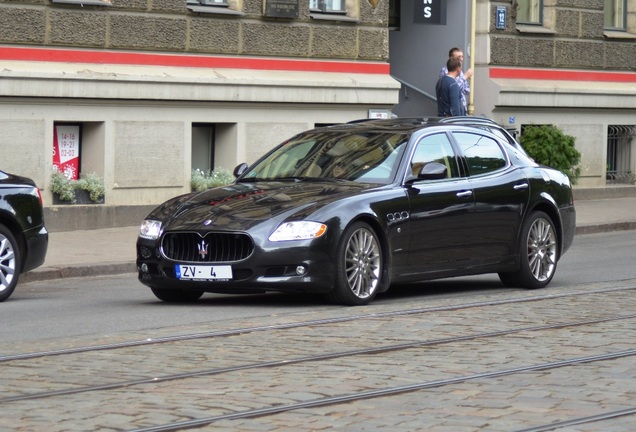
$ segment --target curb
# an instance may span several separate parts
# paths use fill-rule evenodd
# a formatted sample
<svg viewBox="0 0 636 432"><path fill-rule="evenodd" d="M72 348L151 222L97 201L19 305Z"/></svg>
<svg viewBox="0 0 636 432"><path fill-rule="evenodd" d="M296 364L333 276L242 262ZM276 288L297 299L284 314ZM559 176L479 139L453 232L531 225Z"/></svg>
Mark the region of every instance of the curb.
<svg viewBox="0 0 636 432"><path fill-rule="evenodd" d="M26 283L40 281L52 280L66 278L87 277L91 277L109 275L117 275L137 272L136 262L121 262L117 263L92 265L58 267L42 267L26 273L20 276L20 283Z"/></svg>
<svg viewBox="0 0 636 432"><path fill-rule="evenodd" d="M619 222L603 224L589 225L585 225L576 227L576 235L580 235L600 233L607 232L619 231L632 230L636 230L636 222L632 221L633 222Z"/></svg>

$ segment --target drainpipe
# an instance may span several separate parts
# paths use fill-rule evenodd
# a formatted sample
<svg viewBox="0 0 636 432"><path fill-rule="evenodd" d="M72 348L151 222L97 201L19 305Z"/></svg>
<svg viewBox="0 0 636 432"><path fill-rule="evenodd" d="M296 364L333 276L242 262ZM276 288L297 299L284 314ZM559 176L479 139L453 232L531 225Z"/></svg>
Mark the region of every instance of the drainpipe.
<svg viewBox="0 0 636 432"><path fill-rule="evenodd" d="M474 75L475 71L474 67L475 61L475 45L476 23L476 18L477 10L476 0L471 0L471 19L470 42L470 67L473 71L473 75L469 79L471 91L470 90L468 105L468 114L473 115L474 111L474 96L475 92L474 81Z"/></svg>

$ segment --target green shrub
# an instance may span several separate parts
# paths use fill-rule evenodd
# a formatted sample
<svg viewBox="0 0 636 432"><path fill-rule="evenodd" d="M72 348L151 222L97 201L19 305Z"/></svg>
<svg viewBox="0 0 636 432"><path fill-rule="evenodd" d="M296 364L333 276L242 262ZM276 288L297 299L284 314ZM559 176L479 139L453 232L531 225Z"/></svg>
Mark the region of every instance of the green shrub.
<svg viewBox="0 0 636 432"><path fill-rule="evenodd" d="M81 174L79 179L76 184L76 189L80 189L85 190L89 193L90 200L96 202L100 201L104 197L105 193L105 187L103 179L95 173L89 173L85 174Z"/></svg>
<svg viewBox="0 0 636 432"><path fill-rule="evenodd" d="M564 134L560 129L552 125L533 125L525 127L520 138L520 142L522 146L526 151L537 163L557 169L567 175L573 185L576 183L580 175L580 165L581 154L575 147L575 138Z"/></svg>
<svg viewBox="0 0 636 432"><path fill-rule="evenodd" d="M69 179L60 172L58 171L54 171L51 177L51 181L50 188L53 193L58 195L58 196L61 201L76 202L75 191L75 186L73 181Z"/></svg>
<svg viewBox="0 0 636 432"><path fill-rule="evenodd" d="M214 187L223 186L231 183L235 180L233 174L226 170L221 168L222 169L210 170L206 172L198 169L192 170L191 179L191 185L192 191L200 192Z"/></svg>
<svg viewBox="0 0 636 432"><path fill-rule="evenodd" d="M60 200L75 203L76 201L76 190L86 190L89 194L91 201L98 202L105 196L105 187L103 179L94 173L80 174L80 180L73 180L69 179L62 173L58 171L54 171L51 177L51 181L50 188L53 193L58 195Z"/></svg>

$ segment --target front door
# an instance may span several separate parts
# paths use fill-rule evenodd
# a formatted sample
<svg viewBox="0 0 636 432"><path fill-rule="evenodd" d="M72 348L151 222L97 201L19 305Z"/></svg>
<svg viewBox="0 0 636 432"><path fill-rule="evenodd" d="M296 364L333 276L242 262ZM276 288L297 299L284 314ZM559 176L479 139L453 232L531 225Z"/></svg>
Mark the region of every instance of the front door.
<svg viewBox="0 0 636 432"><path fill-rule="evenodd" d="M432 272L447 270L470 259L473 252L467 245L474 220L474 201L472 187L468 178L461 177L457 158L447 134L443 132L424 136L418 143L410 163L412 174L416 177L423 166L432 163L446 165L446 177L439 179L416 179L407 186L407 194L410 200L410 242L409 266L413 273Z"/></svg>

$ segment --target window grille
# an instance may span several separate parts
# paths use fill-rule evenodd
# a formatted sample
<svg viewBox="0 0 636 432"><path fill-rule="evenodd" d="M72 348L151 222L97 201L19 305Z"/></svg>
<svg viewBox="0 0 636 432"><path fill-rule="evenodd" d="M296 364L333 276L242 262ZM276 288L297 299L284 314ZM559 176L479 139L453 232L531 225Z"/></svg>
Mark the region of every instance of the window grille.
<svg viewBox="0 0 636 432"><path fill-rule="evenodd" d="M607 165L606 178L607 184L634 184L636 181L636 177L632 168L634 164L632 157L632 144L633 140L636 135L636 126L620 125L608 125L607 152Z"/></svg>

